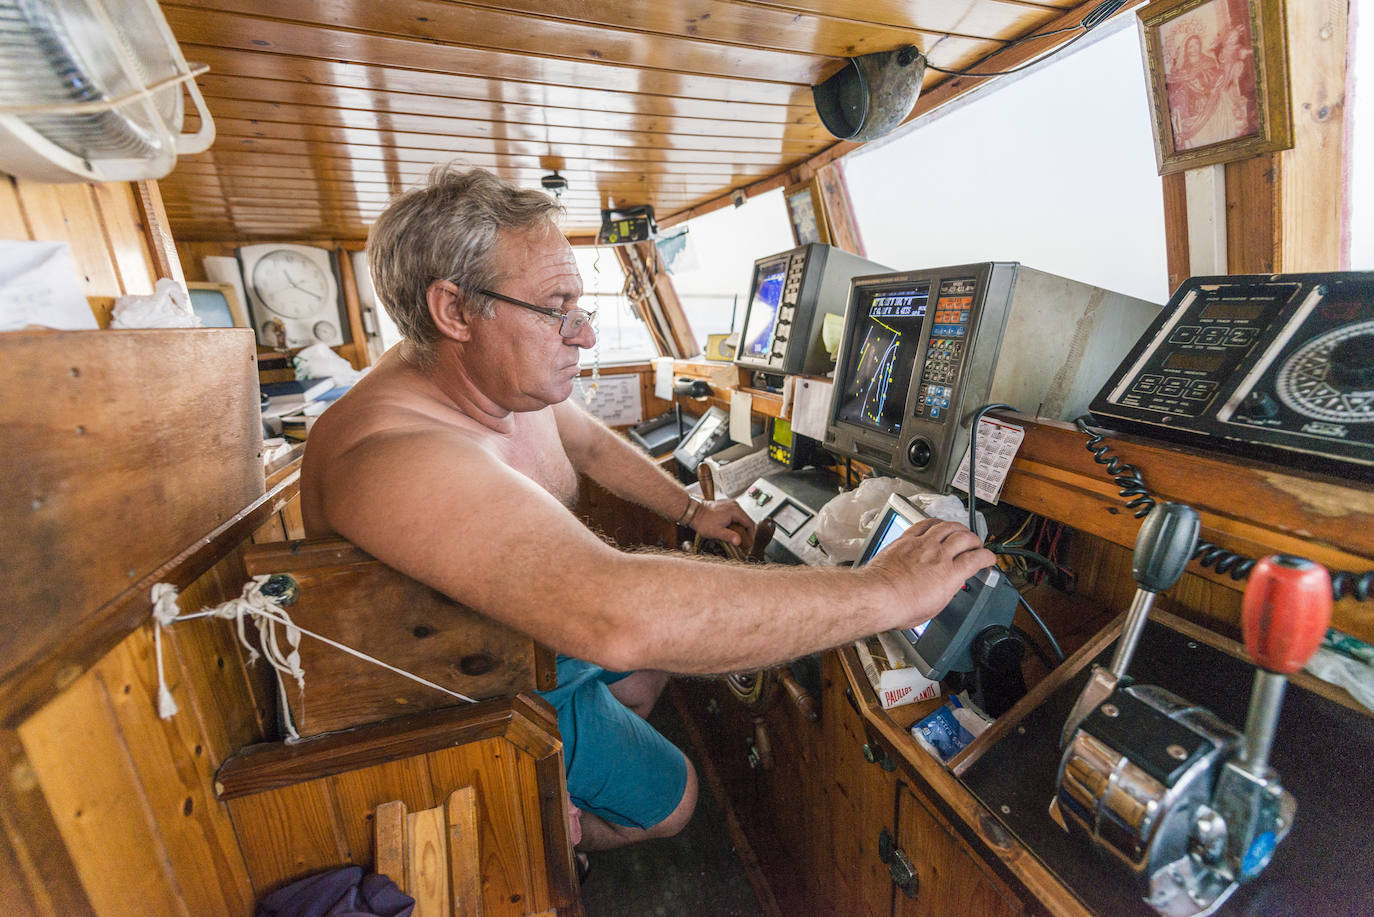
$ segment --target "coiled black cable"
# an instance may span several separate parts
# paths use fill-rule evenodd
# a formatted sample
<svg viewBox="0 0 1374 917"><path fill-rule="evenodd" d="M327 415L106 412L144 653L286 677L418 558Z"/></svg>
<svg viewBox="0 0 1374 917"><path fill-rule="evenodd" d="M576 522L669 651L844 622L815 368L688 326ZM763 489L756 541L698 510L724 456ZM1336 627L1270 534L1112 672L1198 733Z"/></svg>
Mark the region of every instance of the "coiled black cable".
<svg viewBox="0 0 1374 917"><path fill-rule="evenodd" d="M1105 466L1106 474L1113 479L1121 489L1118 494L1124 498L1132 498L1126 504L1127 508L1134 510L1134 518L1143 518L1151 512L1156 504L1139 473L1138 469L1113 455L1102 434L1094 433L1086 424L1093 419L1090 415L1083 415L1075 420L1076 427L1089 438L1085 447L1093 456L1094 462Z"/></svg>
<svg viewBox="0 0 1374 917"><path fill-rule="evenodd" d="M1084 447L1092 454L1095 462L1105 466L1106 473L1121 487L1120 496L1134 498L1125 505L1134 510L1134 518L1144 518L1158 503L1135 467L1113 455L1102 434L1093 432L1088 425L1097 421L1090 413L1074 419L1075 426L1089 438ZM1227 573L1235 582L1247 579L1257 560L1200 539L1192 551L1192 558L1205 568L1214 568L1217 573ZM1331 571L1332 595L1336 602L1348 597L1364 602L1374 597L1374 569L1360 574L1344 571Z"/></svg>

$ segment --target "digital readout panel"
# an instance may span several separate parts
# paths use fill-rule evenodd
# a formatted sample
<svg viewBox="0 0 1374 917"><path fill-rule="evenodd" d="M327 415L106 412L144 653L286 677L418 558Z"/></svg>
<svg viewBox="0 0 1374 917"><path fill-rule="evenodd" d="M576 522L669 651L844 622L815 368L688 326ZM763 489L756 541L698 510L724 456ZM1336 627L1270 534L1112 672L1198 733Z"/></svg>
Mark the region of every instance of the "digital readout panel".
<svg viewBox="0 0 1374 917"><path fill-rule="evenodd" d="M1198 287L1193 296L1182 301L1178 312L1159 332L1130 375L1119 384L1111 396L1114 404L1193 419L1207 411L1281 309L1290 301L1297 289L1297 284L1264 282L1208 285Z"/></svg>
<svg viewBox="0 0 1374 917"><path fill-rule="evenodd" d="M901 429L916 356L923 342L922 327L928 309L930 282L925 282L901 288L862 290L853 306L861 311L847 346L845 378L837 381L839 404L835 419L889 434L898 434Z"/></svg>

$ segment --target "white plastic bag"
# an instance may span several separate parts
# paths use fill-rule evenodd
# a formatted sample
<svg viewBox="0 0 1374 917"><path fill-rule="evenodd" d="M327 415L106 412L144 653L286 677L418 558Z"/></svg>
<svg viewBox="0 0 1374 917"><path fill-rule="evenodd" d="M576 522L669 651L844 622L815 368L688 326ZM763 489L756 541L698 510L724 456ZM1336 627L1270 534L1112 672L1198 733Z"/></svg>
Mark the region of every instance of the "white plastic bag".
<svg viewBox="0 0 1374 917"><path fill-rule="evenodd" d="M825 504L817 515L815 534L834 562L840 564L857 560L865 542L879 518L890 496L895 493L906 499L928 516L967 524L967 510L957 496L931 493L914 484L896 478L875 476L864 480L853 490L838 495ZM986 537L986 525L979 513L978 526L981 536Z"/></svg>
<svg viewBox="0 0 1374 917"><path fill-rule="evenodd" d="M349 385L355 382L362 374L325 344L317 343L303 349L293 357L292 362L298 379L333 378L338 386Z"/></svg>
<svg viewBox="0 0 1374 917"><path fill-rule="evenodd" d="M1306 671L1322 679L1345 689L1351 696L1370 709L1374 709L1374 671L1368 664L1321 646L1305 666Z"/></svg>
<svg viewBox="0 0 1374 917"><path fill-rule="evenodd" d="M157 328L202 328L202 320L193 310L188 293L181 285L167 278L158 279L153 293L149 295L127 295L118 297L113 308L110 327L114 329Z"/></svg>

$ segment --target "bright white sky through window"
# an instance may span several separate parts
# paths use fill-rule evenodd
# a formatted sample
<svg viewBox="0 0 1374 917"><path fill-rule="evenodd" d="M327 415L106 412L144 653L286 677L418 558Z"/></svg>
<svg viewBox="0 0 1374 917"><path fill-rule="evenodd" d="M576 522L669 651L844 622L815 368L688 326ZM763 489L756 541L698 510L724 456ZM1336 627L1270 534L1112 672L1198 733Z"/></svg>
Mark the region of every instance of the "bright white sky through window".
<svg viewBox="0 0 1374 917"><path fill-rule="evenodd" d="M1168 298L1162 192L1155 160L1142 58L1133 15L1101 26L1109 34L1091 37L1037 69L992 83L980 96L915 125L893 139L862 148L844 159L845 173L867 256L898 271L995 260L1012 261L1161 304Z"/></svg>

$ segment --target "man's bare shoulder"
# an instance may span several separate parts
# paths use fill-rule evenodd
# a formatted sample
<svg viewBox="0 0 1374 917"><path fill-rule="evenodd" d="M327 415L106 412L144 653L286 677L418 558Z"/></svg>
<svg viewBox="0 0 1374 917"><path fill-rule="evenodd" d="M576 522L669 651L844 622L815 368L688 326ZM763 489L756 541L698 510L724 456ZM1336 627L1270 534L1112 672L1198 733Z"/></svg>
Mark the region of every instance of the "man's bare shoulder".
<svg viewBox="0 0 1374 917"><path fill-rule="evenodd" d="M317 419L307 442L300 485L307 532L312 535L328 534L335 528L325 521L325 506L367 498L368 482L383 477L414 480L418 484L441 468L453 473L463 468L468 474L498 465L489 449L490 432L442 401L424 387L409 383L403 374L373 372Z"/></svg>

